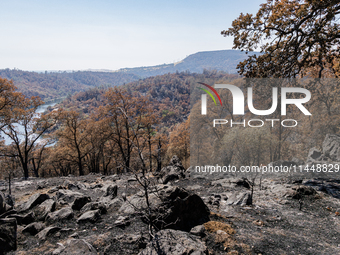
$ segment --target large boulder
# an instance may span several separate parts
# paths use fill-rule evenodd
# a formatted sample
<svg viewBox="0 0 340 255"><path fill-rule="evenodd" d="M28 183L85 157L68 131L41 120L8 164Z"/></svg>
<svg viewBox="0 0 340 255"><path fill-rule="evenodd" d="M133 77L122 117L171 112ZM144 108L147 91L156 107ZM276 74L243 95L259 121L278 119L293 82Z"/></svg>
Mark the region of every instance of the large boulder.
<svg viewBox="0 0 340 255"><path fill-rule="evenodd" d="M0 219L0 254L3 254L10 251L16 250L17 246L17 224L16 219L12 218L10 219Z"/></svg>
<svg viewBox="0 0 340 255"><path fill-rule="evenodd" d="M107 212L107 208L105 204L100 202L91 202L86 204L81 208L80 212L83 213L84 213L91 210L95 210L99 209L101 214L105 214Z"/></svg>
<svg viewBox="0 0 340 255"><path fill-rule="evenodd" d="M49 213L46 217L46 221L49 223L58 222L68 220L73 218L74 214L73 210L69 207L66 207L54 212Z"/></svg>
<svg viewBox="0 0 340 255"><path fill-rule="evenodd" d="M91 198L87 196L83 196L79 197L75 197L75 198L71 206L72 209L75 210L80 210L83 206L89 202L91 202Z"/></svg>
<svg viewBox="0 0 340 255"><path fill-rule="evenodd" d="M155 174L161 181L164 184L168 183L170 181L177 180L185 177L185 170L179 158L175 155L174 155L167 166L162 168L160 172L156 172Z"/></svg>
<svg viewBox="0 0 340 255"><path fill-rule="evenodd" d="M69 190L59 190L56 194L58 201L62 203L62 202L70 204L73 203L76 198L80 197L84 197L86 196L81 193Z"/></svg>
<svg viewBox="0 0 340 255"><path fill-rule="evenodd" d="M151 219L161 230L165 225L169 228L188 231L193 227L209 220L210 211L199 196L195 194L178 187L168 186L161 187L157 186L153 191L150 191L149 200L150 208L149 208L147 207L146 198L143 192L140 192L133 196L125 202L120 209L120 212L129 214L133 213L142 214L148 214L149 209L151 210Z"/></svg>
<svg viewBox="0 0 340 255"><path fill-rule="evenodd" d="M30 224L25 227L22 231L22 233L29 233L31 235L35 235L45 228L45 225L43 223L39 222L34 222Z"/></svg>
<svg viewBox="0 0 340 255"><path fill-rule="evenodd" d="M207 254L207 247L198 237L183 231L169 229L165 229L160 231L155 234L155 238L147 244L147 246L144 250L139 253L139 255L160 255L158 254L167 255L174 255L172 254L181 255L185 255L189 254L202 255Z"/></svg>
<svg viewBox="0 0 340 255"><path fill-rule="evenodd" d="M96 210L91 210L84 213L78 218L77 223L91 222L92 223L96 222L100 217L101 213L100 215L100 210L98 209Z"/></svg>
<svg viewBox="0 0 340 255"><path fill-rule="evenodd" d="M37 232L36 236L40 241L42 241L46 240L47 237L61 230L61 228L60 227L53 226L45 228L38 233Z"/></svg>
<svg viewBox="0 0 340 255"><path fill-rule="evenodd" d="M45 200L50 199L49 195L47 194L43 194L37 193L33 195L32 195L26 203L21 206L20 211L25 211L29 210L38 205L44 202Z"/></svg>
<svg viewBox="0 0 340 255"><path fill-rule="evenodd" d="M36 220L44 220L48 213L52 212L55 210L56 206L56 202L52 199L48 199L46 200L34 209L34 212Z"/></svg>

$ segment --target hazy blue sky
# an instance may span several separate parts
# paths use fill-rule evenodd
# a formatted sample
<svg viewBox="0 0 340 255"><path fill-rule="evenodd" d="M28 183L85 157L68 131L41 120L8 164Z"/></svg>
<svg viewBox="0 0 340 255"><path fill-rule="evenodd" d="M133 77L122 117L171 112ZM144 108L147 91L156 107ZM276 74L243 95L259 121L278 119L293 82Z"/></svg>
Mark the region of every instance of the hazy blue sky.
<svg viewBox="0 0 340 255"><path fill-rule="evenodd" d="M221 30L229 28L232 21L239 16L240 12L245 12L255 13L264 0L213 0L209 1L197 0L145 0L141 1L123 0L98 0L94 1L80 0L0 0L1 19L0 28L0 69L7 68L17 68L23 70L65 70L108 69L115 70L121 68L154 65L178 61L195 52L228 49L232 49L232 38L226 38L220 35Z"/></svg>

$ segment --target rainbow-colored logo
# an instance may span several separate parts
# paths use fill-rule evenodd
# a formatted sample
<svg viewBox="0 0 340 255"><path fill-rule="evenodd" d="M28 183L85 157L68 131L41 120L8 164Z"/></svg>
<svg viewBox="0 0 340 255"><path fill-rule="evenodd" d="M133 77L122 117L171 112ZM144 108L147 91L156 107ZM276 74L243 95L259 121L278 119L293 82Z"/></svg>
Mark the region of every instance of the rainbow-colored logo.
<svg viewBox="0 0 340 255"><path fill-rule="evenodd" d="M216 90L211 86L207 84L199 82L198 83L203 85L210 89L210 90L214 92L214 93L217 97L222 107L222 102L220 97ZM212 93L206 89L198 87L200 89L206 92L213 100L215 104L216 106L217 104L217 103Z"/></svg>

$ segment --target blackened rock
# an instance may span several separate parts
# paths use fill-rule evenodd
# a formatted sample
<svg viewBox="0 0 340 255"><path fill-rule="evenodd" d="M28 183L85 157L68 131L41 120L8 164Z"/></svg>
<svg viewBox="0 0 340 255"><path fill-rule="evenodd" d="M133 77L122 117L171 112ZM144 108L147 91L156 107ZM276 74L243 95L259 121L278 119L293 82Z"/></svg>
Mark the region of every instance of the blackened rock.
<svg viewBox="0 0 340 255"><path fill-rule="evenodd" d="M177 180L181 178L185 178L185 170L179 158L175 155L174 155L167 166L162 168L160 172L156 172L155 175L161 180L163 184L167 184L170 181Z"/></svg>
<svg viewBox="0 0 340 255"><path fill-rule="evenodd" d="M97 221L100 217L100 211L99 209L97 210L91 210L86 212L79 217L77 221L78 223L89 222L93 223Z"/></svg>
<svg viewBox="0 0 340 255"><path fill-rule="evenodd" d="M29 233L31 235L35 235L45 228L45 225L43 223L39 222L34 222L30 224L25 227L22 231L22 233Z"/></svg>
<svg viewBox="0 0 340 255"><path fill-rule="evenodd" d="M227 201L227 205L238 205L243 206L250 205L252 204L252 200L251 195L249 192L244 192L240 193L235 193L229 197Z"/></svg>
<svg viewBox="0 0 340 255"><path fill-rule="evenodd" d="M35 213L31 212L25 215L13 214L8 215L6 218L15 218L17 220L17 224L20 225L26 225L31 223L34 222L35 218L34 220L34 214Z"/></svg>
<svg viewBox="0 0 340 255"><path fill-rule="evenodd" d="M207 254L207 248L204 243L200 241L198 237L182 231L169 229L165 229L160 231L155 234L155 238L151 241L143 251L138 254L141 255L160 255L158 254L167 255L174 255L172 254L181 255L185 255L189 254L202 255Z"/></svg>
<svg viewBox="0 0 340 255"><path fill-rule="evenodd" d="M20 211L26 211L30 209L31 209L37 205L41 204L42 203L46 200L50 198L48 194L43 194L37 193L33 195L29 198L29 199L20 209Z"/></svg>
<svg viewBox="0 0 340 255"><path fill-rule="evenodd" d="M60 227L50 226L52 227L48 227L42 230L37 234L35 235L37 236L39 240L43 241L46 240L47 237L57 232L62 229Z"/></svg>
<svg viewBox="0 0 340 255"><path fill-rule="evenodd" d="M149 197L151 216L158 228L162 229L165 225L169 228L188 231L194 226L205 223L209 220L210 211L199 196L195 194L178 187L167 186L157 192L157 194L151 193ZM120 212L125 213L139 213L148 210L143 192L139 192L124 203L120 209Z"/></svg>
<svg viewBox="0 0 340 255"><path fill-rule="evenodd" d="M46 200L38 206L36 207L34 211L36 220L43 220L46 218L47 214L54 211L56 207L56 202L52 199L48 199Z"/></svg>
<svg viewBox="0 0 340 255"><path fill-rule="evenodd" d="M111 199L115 199L113 198L117 197L117 193L118 187L117 185L109 185L106 189L106 193L107 194L103 195L107 197L108 195Z"/></svg>
<svg viewBox="0 0 340 255"><path fill-rule="evenodd" d="M304 196L309 196L314 195L316 194L316 190L313 188L309 186L299 186L297 187L293 187L294 192L292 196L293 199L300 199Z"/></svg>
<svg viewBox="0 0 340 255"><path fill-rule="evenodd" d="M129 217L125 216L119 216L117 220L114 223L115 226L117 227L124 228L129 225L130 225Z"/></svg>
<svg viewBox="0 0 340 255"><path fill-rule="evenodd" d="M91 202L91 198L87 196L82 196L80 197L76 197L71 206L72 209L75 210L80 210L83 206L89 202Z"/></svg>
<svg viewBox="0 0 340 255"><path fill-rule="evenodd" d="M49 213L46 217L46 222L50 223L54 222L58 222L68 220L73 218L74 214L73 210L69 207L66 207L54 212Z"/></svg>
<svg viewBox="0 0 340 255"><path fill-rule="evenodd" d="M83 213L91 210L95 210L99 209L101 214L105 214L107 212L107 208L105 204L100 202L91 202L86 204L81 208L80 212Z"/></svg>
<svg viewBox="0 0 340 255"><path fill-rule="evenodd" d="M12 218L13 219L0 219L0 245L1 249L0 250L0 254L4 254L6 252L13 251L17 249L17 224L16 219Z"/></svg>
<svg viewBox="0 0 340 255"><path fill-rule="evenodd" d="M75 198L79 197L83 197L85 196L81 193L69 190L59 190L56 194L58 201L63 201L70 204L75 200Z"/></svg>

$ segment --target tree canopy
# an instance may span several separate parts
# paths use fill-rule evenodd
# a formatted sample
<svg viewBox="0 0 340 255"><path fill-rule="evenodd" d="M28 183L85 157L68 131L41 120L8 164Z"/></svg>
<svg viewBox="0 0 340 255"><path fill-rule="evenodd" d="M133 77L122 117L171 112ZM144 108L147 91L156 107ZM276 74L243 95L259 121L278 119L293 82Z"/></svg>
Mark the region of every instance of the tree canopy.
<svg viewBox="0 0 340 255"><path fill-rule="evenodd" d="M265 77L290 78L298 75L302 75L312 68L316 69L318 78L324 77L326 72L330 72L333 76L338 77L338 68L340 29L338 21L340 12L340 5L339 1L333 0L267 0L267 2L261 5L256 15L241 13L239 17L232 22L232 27L221 32L222 36L234 36L234 49L240 49L248 52L260 49L262 55L252 55L238 65L239 73L248 77L264 78Z"/></svg>

